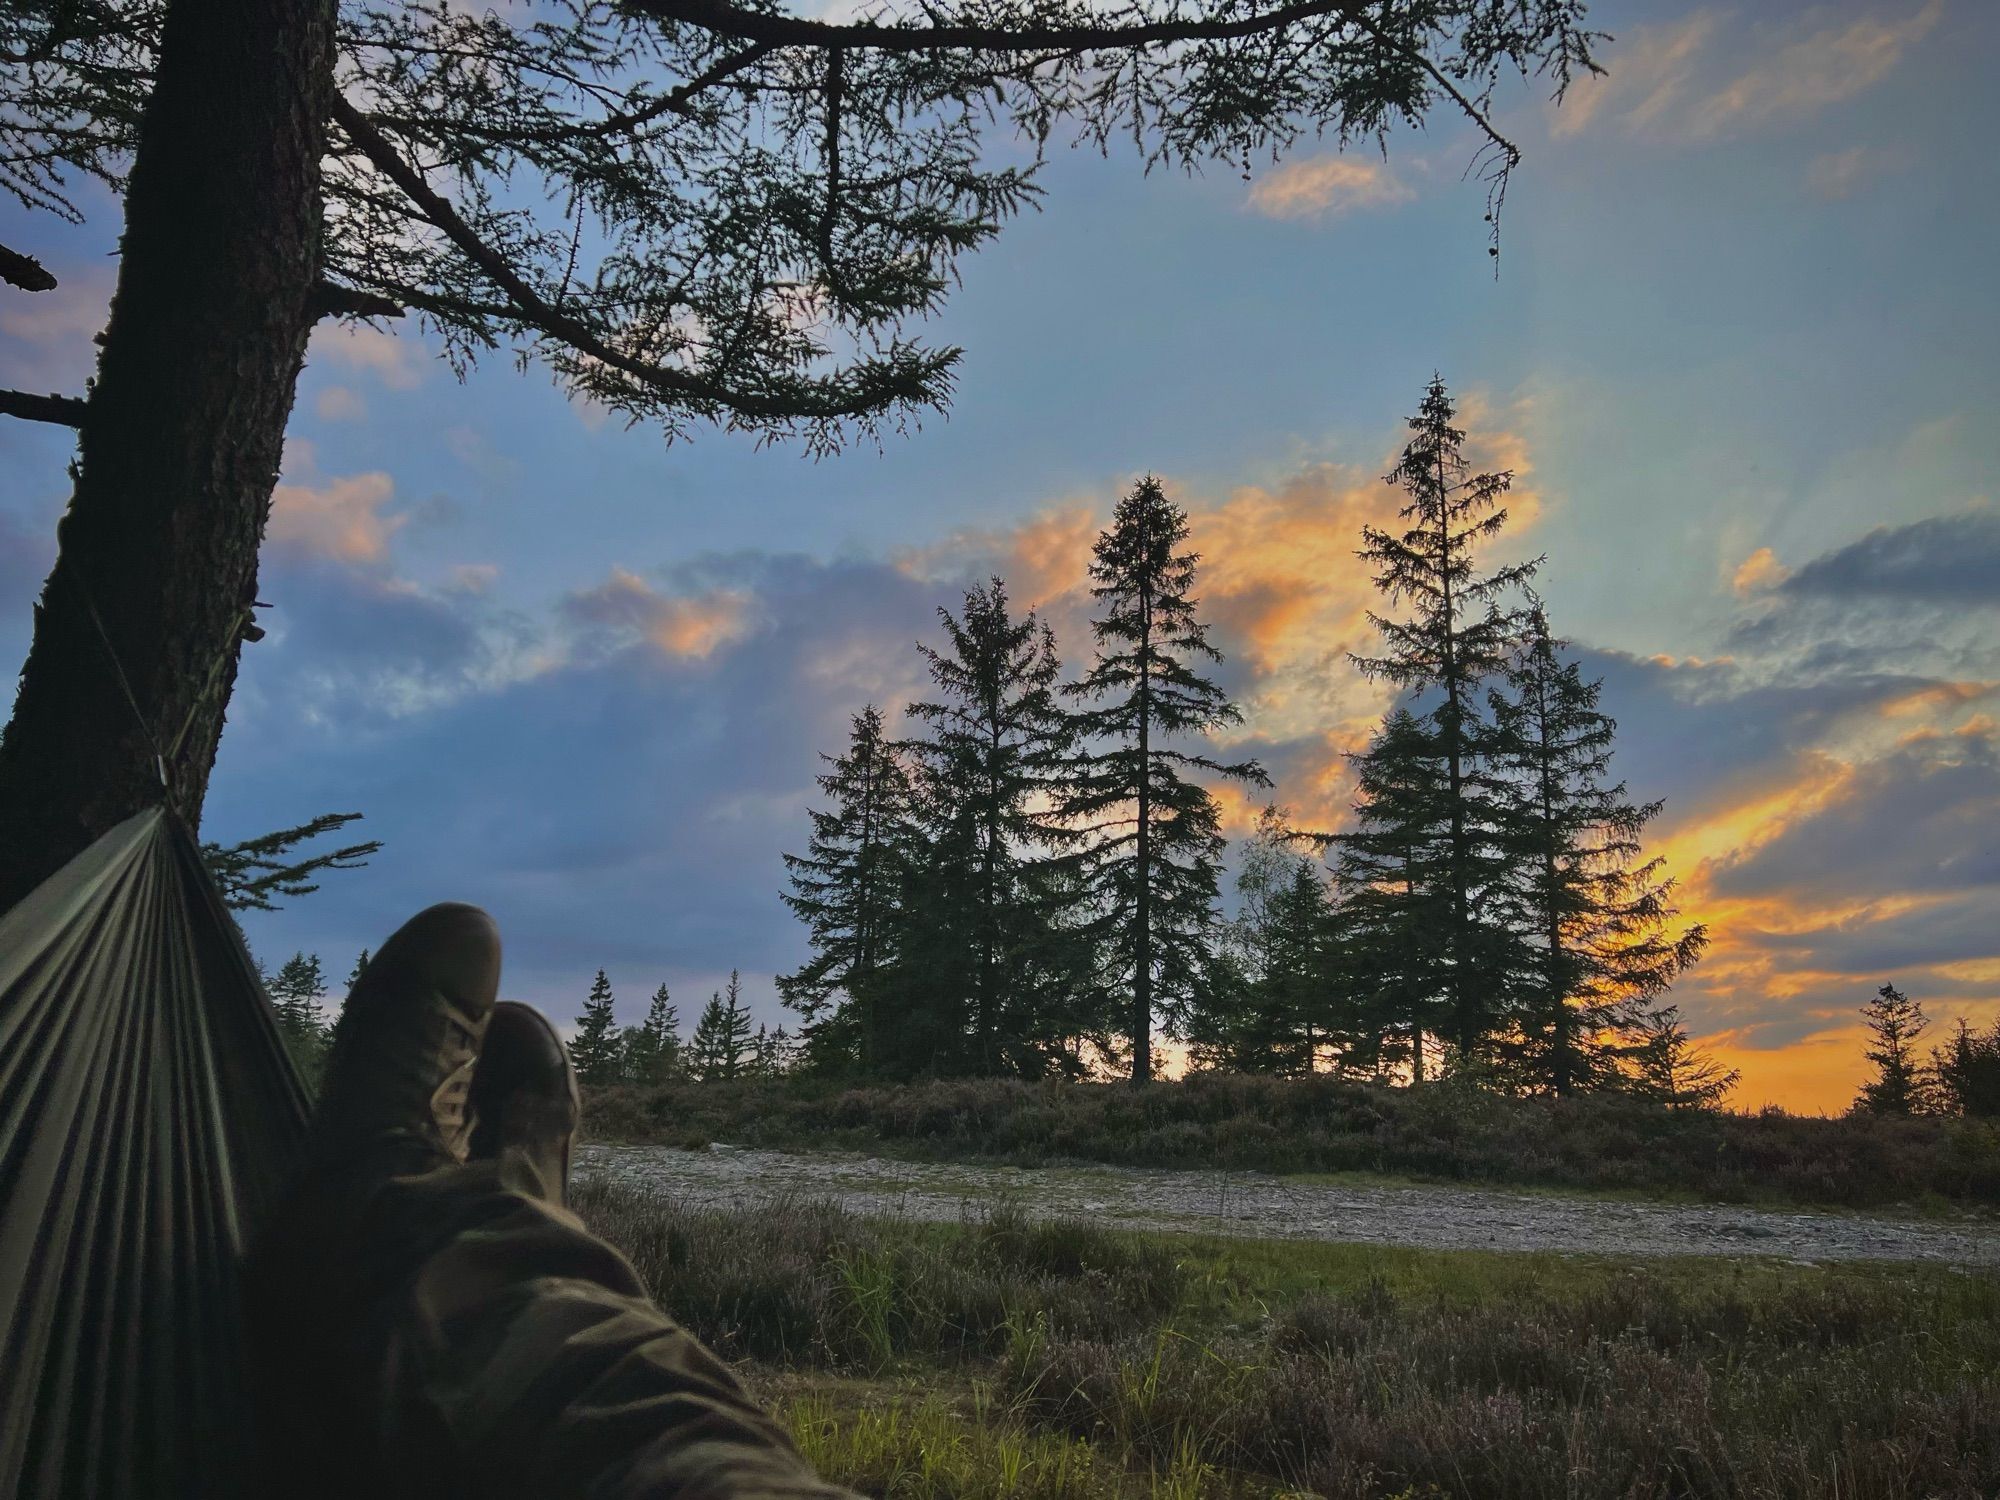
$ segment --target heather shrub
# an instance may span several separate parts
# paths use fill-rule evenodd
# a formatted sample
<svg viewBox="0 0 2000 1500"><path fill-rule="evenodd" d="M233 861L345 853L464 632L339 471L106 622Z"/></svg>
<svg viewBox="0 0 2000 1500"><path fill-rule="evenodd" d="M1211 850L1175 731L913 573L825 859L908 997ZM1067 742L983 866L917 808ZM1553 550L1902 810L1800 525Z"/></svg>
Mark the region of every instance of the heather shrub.
<svg viewBox="0 0 2000 1500"><path fill-rule="evenodd" d="M829 1147L1032 1165L1088 1161L1120 1165L1392 1174L1433 1181L1494 1183L1863 1207L1920 1201L1977 1205L2000 1203L2000 1121L1673 1111L1629 1097L1511 1098L1459 1082L1404 1089L1363 1082L1203 1074L1138 1090L1125 1085L954 1080L891 1086L848 1086L802 1078L779 1084L680 1084L648 1090L609 1089L590 1096L587 1127L596 1139L701 1146L712 1140L768 1147Z"/></svg>

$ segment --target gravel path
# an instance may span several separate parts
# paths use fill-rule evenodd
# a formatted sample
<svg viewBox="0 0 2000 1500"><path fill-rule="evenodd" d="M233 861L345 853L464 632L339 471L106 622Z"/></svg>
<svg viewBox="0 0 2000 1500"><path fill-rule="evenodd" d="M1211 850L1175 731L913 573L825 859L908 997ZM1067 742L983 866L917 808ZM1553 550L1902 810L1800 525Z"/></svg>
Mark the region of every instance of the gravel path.
<svg viewBox="0 0 2000 1500"><path fill-rule="evenodd" d="M1917 1222L1833 1213L1772 1211L1728 1206L1652 1204L1455 1187L1363 1185L1237 1172L1170 1171L1092 1166L1032 1169L961 1163L922 1163L834 1153L799 1154L718 1146L703 1153L661 1147L587 1146L580 1151L577 1170L702 1204L752 1208L780 1196L835 1200L857 1213L949 1221L1006 1201L1038 1216L1076 1215L1115 1225L1251 1237L1361 1242L1436 1248L1561 1251L1626 1256L1685 1255L1768 1256L1800 1261L1895 1260L2000 1268L2000 1223Z"/></svg>

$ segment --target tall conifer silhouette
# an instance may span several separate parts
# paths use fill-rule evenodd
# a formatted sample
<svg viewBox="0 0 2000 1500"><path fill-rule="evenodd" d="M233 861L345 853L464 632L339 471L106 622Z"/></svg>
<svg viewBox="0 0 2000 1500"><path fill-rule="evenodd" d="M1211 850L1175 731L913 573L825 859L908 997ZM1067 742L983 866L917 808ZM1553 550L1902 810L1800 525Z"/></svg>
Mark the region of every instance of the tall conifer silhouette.
<svg viewBox="0 0 2000 1500"><path fill-rule="evenodd" d="M588 1085L601 1086L619 1081L621 1047L615 1021L615 997L606 973L601 968L596 974L568 1044L571 1060L581 1081Z"/></svg>
<svg viewBox="0 0 2000 1500"><path fill-rule="evenodd" d="M1662 994L1707 945L1706 929L1697 923L1675 932L1674 882L1664 875L1664 860L1643 858L1642 835L1663 804L1633 804L1623 783L1607 779L1616 725L1599 707L1601 683L1585 680L1575 662L1565 662L1538 600L1528 611L1525 634L1508 672L1506 692L1491 695L1498 761L1513 799L1507 841L1526 941L1517 1022L1522 1082L1563 1095L1606 1085L1617 1079L1615 1031L1637 1019L1638 1007Z"/></svg>
<svg viewBox="0 0 2000 1500"><path fill-rule="evenodd" d="M885 737L880 712L871 704L854 717L847 752L824 758L831 768L816 780L829 805L810 814L814 828L806 855L783 855L793 888L783 899L807 926L814 954L800 969L777 979L782 1002L802 1015L807 1054L821 1064L878 1065L888 1020L879 1014L878 980L892 955L897 895L912 833L912 792L908 773L895 746Z"/></svg>
<svg viewBox="0 0 2000 1500"><path fill-rule="evenodd" d="M1433 734L1407 708L1394 709L1369 747L1353 758L1358 780L1352 827L1332 839L1345 937L1343 973L1355 1007L1378 1039L1379 1061L1387 1067L1407 1065L1414 1084L1431 1076L1425 1041L1446 1025L1443 933L1451 920L1447 789Z"/></svg>
<svg viewBox="0 0 2000 1500"><path fill-rule="evenodd" d="M1053 634L1034 614L1012 615L1003 583L997 577L965 594L960 615L939 607L946 650L920 645L936 696L912 705L908 713L930 733L913 747L920 769L922 815L931 856L956 868L942 884L953 897L947 918L962 938L957 962L930 977L938 989L962 989L972 1072L1041 1071L1029 1055L1041 1040L1035 1012L1043 975L1034 961L1051 918L1044 869L1059 832L1048 802L1069 738L1068 718L1057 700L1055 685L1060 669Z"/></svg>
<svg viewBox="0 0 2000 1500"><path fill-rule="evenodd" d="M1520 626L1520 612L1507 603L1512 592L1534 575L1539 559L1482 572L1475 552L1500 533L1508 517L1500 502L1512 483L1507 471L1471 473L1452 400L1443 381L1435 376L1409 426L1412 435L1386 481L1404 491L1400 532L1364 526L1361 556L1374 566L1374 581L1393 605L1407 606L1408 619L1370 613L1385 642L1382 656L1352 658L1363 671L1400 687L1421 709L1427 747L1408 749L1436 760L1442 770L1441 800L1444 903L1439 974L1447 1001L1445 1032L1466 1059L1476 1055L1499 1019L1512 942L1504 925L1488 919L1484 899L1505 877L1505 857L1497 838L1504 809L1488 764L1494 747L1492 727L1482 713L1481 685L1505 668Z"/></svg>
<svg viewBox="0 0 2000 1500"><path fill-rule="evenodd" d="M1930 1025L1920 1005L1891 983L1885 982L1861 1010L1871 1040L1865 1054L1876 1070L1875 1076L1864 1083L1853 1107L1858 1112L1904 1116L1926 1112L1929 1102L1929 1082L1915 1046Z"/></svg>
<svg viewBox="0 0 2000 1500"><path fill-rule="evenodd" d="M1066 823L1083 842L1075 856L1113 978L1129 998L1126 1034L1131 1046L1131 1079L1142 1084L1154 1076L1153 1035L1156 1010L1172 1021L1185 1015L1208 971L1223 843L1214 797L1186 774L1194 770L1266 786L1268 779L1256 762L1226 763L1181 746L1240 721L1240 713L1218 686L1197 672L1197 663L1220 661L1191 595L1198 558L1181 549L1188 536L1187 518L1150 475L1119 503L1112 524L1096 541L1090 571L1092 594L1103 610L1091 624L1097 651L1090 672L1068 690L1083 703L1076 725L1086 748L1074 758L1060 806Z"/></svg>

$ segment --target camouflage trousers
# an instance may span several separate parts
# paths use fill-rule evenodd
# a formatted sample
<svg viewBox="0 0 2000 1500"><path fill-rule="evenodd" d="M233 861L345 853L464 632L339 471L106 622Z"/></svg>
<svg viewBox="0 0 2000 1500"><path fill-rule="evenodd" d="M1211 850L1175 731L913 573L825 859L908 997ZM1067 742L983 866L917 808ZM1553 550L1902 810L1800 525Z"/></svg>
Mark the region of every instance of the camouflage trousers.
<svg viewBox="0 0 2000 1500"><path fill-rule="evenodd" d="M779 1425L753 1401L726 1365L652 1303L631 1264L566 1211L544 1202L532 1167L518 1160L441 1166L413 1154L341 1180L310 1179L280 1211L246 1267L249 1333L273 1493L381 1500L410 1496L535 1497L853 1500L815 1476Z"/></svg>

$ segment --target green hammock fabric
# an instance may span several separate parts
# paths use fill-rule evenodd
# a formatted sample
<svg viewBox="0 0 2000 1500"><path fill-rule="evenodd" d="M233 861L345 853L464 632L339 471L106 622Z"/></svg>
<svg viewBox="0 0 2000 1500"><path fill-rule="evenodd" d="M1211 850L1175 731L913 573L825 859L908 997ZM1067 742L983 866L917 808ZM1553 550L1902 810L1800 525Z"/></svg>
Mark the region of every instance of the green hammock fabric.
<svg viewBox="0 0 2000 1500"><path fill-rule="evenodd" d="M308 1101L244 945L181 820L157 809L120 823L0 919L0 1500L16 1496L229 1497L253 1493L255 1442L243 1366L236 1266L247 1239L289 1172L303 1139Z"/></svg>

